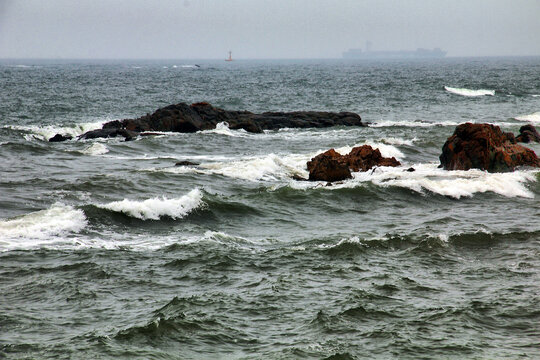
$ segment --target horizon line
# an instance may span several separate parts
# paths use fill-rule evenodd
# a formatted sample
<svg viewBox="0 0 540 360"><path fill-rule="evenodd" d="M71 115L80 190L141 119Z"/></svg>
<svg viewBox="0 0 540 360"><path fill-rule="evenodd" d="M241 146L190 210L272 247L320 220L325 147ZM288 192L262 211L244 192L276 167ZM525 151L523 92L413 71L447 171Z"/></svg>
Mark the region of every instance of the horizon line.
<svg viewBox="0 0 540 360"><path fill-rule="evenodd" d="M175 57L151 58L119 57L115 58L99 57L94 58L80 57L0 57L0 61L13 60L55 60L59 61L82 60L107 61L120 61L124 60L133 61L160 61L183 60L188 60L193 61L197 60L206 61L224 61L227 59L221 58L187 58ZM285 57L281 58L236 58L232 61L272 60L336 60L359 61L367 61L404 60L435 60L429 58L420 58L416 59L410 58L399 58L377 59L348 59L341 57L321 57L289 58ZM535 55L461 55L459 56L455 55L438 58L436 60L462 58L513 58L536 57L540 57L540 53Z"/></svg>

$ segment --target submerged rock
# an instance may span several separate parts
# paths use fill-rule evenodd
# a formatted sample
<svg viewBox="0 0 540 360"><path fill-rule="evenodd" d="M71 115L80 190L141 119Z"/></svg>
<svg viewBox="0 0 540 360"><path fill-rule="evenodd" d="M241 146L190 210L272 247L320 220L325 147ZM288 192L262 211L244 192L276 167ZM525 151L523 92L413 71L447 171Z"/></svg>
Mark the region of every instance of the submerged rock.
<svg viewBox="0 0 540 360"><path fill-rule="evenodd" d="M185 160L184 161L180 161L175 163L175 166L197 166L201 164L193 162Z"/></svg>
<svg viewBox="0 0 540 360"><path fill-rule="evenodd" d="M67 140L71 140L73 137L70 135L69 134L65 135L60 134L56 134L47 141L52 142L62 142Z"/></svg>
<svg viewBox="0 0 540 360"><path fill-rule="evenodd" d="M540 135L532 124L528 124L523 126L519 129L520 134L516 137L516 141L519 142L527 143L534 142L540 142Z"/></svg>
<svg viewBox="0 0 540 360"><path fill-rule="evenodd" d="M452 136L448 138L443 146L440 158L441 166L447 170L468 170L474 168L485 170L489 172L505 172L512 171L519 166L525 166L540 167L540 160L532 150L518 144L513 134L504 132L497 126L489 124L478 124L467 123L457 126Z"/></svg>
<svg viewBox="0 0 540 360"><path fill-rule="evenodd" d="M353 148L350 153L346 155L342 155L338 153L333 149L327 151L314 157L306 164L309 172L309 180L316 181L327 181L331 182L344 180L352 177L351 172L367 171L377 166L399 166L402 164L394 158L387 158L383 157L378 149L374 149L369 145L362 146Z"/></svg>
<svg viewBox="0 0 540 360"><path fill-rule="evenodd" d="M228 123L230 129L242 129L251 133L260 133L264 130L273 130L283 128L300 128L327 127L340 125L345 126L366 126L358 114L347 112L341 112L337 113L308 111L288 112L269 112L257 114L246 111L233 111L217 108L205 102L201 102L190 105L182 103L167 106L156 111L136 119L115 120L104 124L102 130L127 130L135 133L162 132L172 132L191 133L203 130L215 129L217 124L223 122ZM101 132L95 130L79 136L81 138L110 137L115 132ZM120 132L113 136L121 135Z"/></svg>
<svg viewBox="0 0 540 360"><path fill-rule="evenodd" d="M105 128L89 131L79 136L79 139L85 139L106 138L117 137L119 136L124 137L126 141L132 140L133 138L137 137L137 133L129 130L116 128Z"/></svg>

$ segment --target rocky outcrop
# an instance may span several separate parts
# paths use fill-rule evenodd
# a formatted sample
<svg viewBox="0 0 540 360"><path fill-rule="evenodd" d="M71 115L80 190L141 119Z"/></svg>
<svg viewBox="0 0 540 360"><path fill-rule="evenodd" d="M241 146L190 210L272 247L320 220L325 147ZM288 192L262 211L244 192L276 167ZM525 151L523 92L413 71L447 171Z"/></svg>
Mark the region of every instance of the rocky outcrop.
<svg viewBox="0 0 540 360"><path fill-rule="evenodd" d="M516 141L519 142L527 143L534 142L540 142L540 135L532 124L528 124L523 126L519 129L520 134L516 137Z"/></svg>
<svg viewBox="0 0 540 360"><path fill-rule="evenodd" d="M448 138L444 145L440 157L441 167L447 170L468 170L474 168L485 170L489 172L505 172L512 171L519 166L525 166L540 167L540 160L532 150L518 144L513 134L509 133L505 133L497 126L489 124L478 124L466 123L457 126L452 136Z"/></svg>
<svg viewBox="0 0 540 360"><path fill-rule="evenodd" d="M190 133L205 130L214 129L218 123L226 122L230 129L242 129L251 133L260 133L264 130L271 130L283 128L300 128L327 127L340 125L347 126L366 126L362 121L359 115L348 112L337 113L309 111L289 112L269 112L257 114L246 111L230 111L217 108L205 102L190 104L181 103L167 106L159 109L152 113L136 119L128 119L111 121L103 125L102 131L96 130L84 134L79 137L85 139L99 137L124 136L123 130L129 131L133 134L147 133L153 131Z"/></svg>
<svg viewBox="0 0 540 360"><path fill-rule="evenodd" d="M105 128L89 131L79 136L79 139L85 139L106 138L117 137L119 136L124 137L126 141L132 140L134 138L138 135L136 132L124 129L118 128Z"/></svg>
<svg viewBox="0 0 540 360"><path fill-rule="evenodd" d="M346 155L342 155L338 153L333 149L327 151L314 157L306 164L309 172L309 180L316 181L326 181L330 182L344 180L352 177L351 172L367 171L377 166L401 166L400 162L393 158L384 158L378 149L374 149L368 145L353 148L350 153Z"/></svg>
<svg viewBox="0 0 540 360"><path fill-rule="evenodd" d="M331 182L344 180L352 177L349 167L343 156L335 151L333 148L316 156L307 163L307 167L309 172L309 181L326 181Z"/></svg>
<svg viewBox="0 0 540 360"><path fill-rule="evenodd" d="M47 141L52 142L61 142L65 141L70 140L73 138L71 135L68 135L56 134Z"/></svg>

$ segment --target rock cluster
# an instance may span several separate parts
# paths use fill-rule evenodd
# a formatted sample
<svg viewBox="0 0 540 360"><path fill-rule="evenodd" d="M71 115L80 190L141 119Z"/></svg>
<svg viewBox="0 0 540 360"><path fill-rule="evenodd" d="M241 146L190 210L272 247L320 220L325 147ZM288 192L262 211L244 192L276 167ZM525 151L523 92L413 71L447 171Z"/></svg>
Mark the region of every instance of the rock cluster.
<svg viewBox="0 0 540 360"><path fill-rule="evenodd" d="M512 171L519 166L525 166L540 167L540 160L532 150L516 143L516 139L512 133L505 133L497 126L489 124L478 124L466 123L457 126L452 136L448 138L444 145L440 157L441 167L447 170L468 170L474 168L488 171L489 172L505 172Z"/></svg>
<svg viewBox="0 0 540 360"><path fill-rule="evenodd" d="M330 182L344 180L352 177L351 172L367 171L376 166L401 166L400 162L393 158L384 158L378 149L374 149L369 144L353 148L350 153L346 155L342 155L331 149L314 157L306 164L309 172L309 180L314 181L326 181Z"/></svg>
<svg viewBox="0 0 540 360"><path fill-rule="evenodd" d="M340 125L345 126L366 126L358 114L347 112L334 113L330 112L303 111L291 112L268 112L257 114L246 111L231 111L217 108L205 102L200 102L189 105L185 103L174 104L158 109L153 113L134 119L115 120L104 124L102 129L90 131L79 136L80 139L104 138L122 136L128 141L135 136L148 134L152 132L172 132L191 133L203 130L215 129L217 124L223 122L227 123L230 129L243 129L248 132L255 133L260 133L264 130L273 130L283 128L320 128ZM63 141L56 136L50 141Z"/></svg>

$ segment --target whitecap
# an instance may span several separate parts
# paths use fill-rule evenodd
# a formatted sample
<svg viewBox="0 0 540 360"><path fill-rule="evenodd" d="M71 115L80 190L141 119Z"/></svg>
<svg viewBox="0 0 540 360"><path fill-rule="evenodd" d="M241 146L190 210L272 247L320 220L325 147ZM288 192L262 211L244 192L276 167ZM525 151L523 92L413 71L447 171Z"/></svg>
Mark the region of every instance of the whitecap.
<svg viewBox="0 0 540 360"><path fill-rule="evenodd" d="M176 219L182 218L203 204L202 198L204 194L198 189L194 189L187 194L179 198L169 199L165 197L157 197L139 201L126 199L105 204L98 204L97 207L116 212L120 212L133 217L144 220L159 220L160 217L167 216Z"/></svg>
<svg viewBox="0 0 540 360"><path fill-rule="evenodd" d="M429 192L458 199L462 197L471 197L477 193L491 192L511 198L513 197L534 198L534 194L526 187L526 183L536 181L537 170L524 170L505 173L490 173L476 169L472 169L468 171L449 171L438 168L438 164L414 164L415 172L406 172L404 167L378 167L371 171L352 173L352 179L323 188L331 190L345 188L352 188L362 186L367 183L371 183L383 187L395 186L409 189L422 194ZM322 182L302 182L292 181L288 184L294 188L304 189L320 187L326 183Z"/></svg>
<svg viewBox="0 0 540 360"><path fill-rule="evenodd" d="M414 121L398 121L386 120L382 120L371 124L370 123L369 127L376 127L374 128L383 127L407 127L422 128L426 127L445 126L456 126L460 124L460 122L445 121L443 122L436 122Z"/></svg>
<svg viewBox="0 0 540 360"><path fill-rule="evenodd" d="M76 137L88 131L100 129L106 121L99 121L97 122L91 122L74 124L70 126L52 125L47 125L43 126L37 125L7 125L3 127L14 130L29 132L24 136L26 140L33 141L31 140L37 139L47 141L56 134L69 135Z"/></svg>
<svg viewBox="0 0 540 360"><path fill-rule="evenodd" d="M494 96L495 94L495 90L483 89L476 89L456 88L445 86L444 85L444 89L449 92L455 94L468 97L486 96Z"/></svg>
<svg viewBox="0 0 540 360"><path fill-rule="evenodd" d="M30 213L10 219L0 220L0 250L23 249L52 244L58 241L62 241L62 235L80 232L87 224L87 220L82 210L60 203L55 203L48 209Z"/></svg>
<svg viewBox="0 0 540 360"><path fill-rule="evenodd" d="M536 123L540 123L540 112L536 112L531 114L525 115L521 115L514 118L515 120L520 121Z"/></svg>
<svg viewBox="0 0 540 360"><path fill-rule="evenodd" d="M368 140L363 143L357 144L350 146L346 146L339 148L334 149L343 156L351 152L353 148L358 146L369 145L374 149L378 149L383 157L394 157L397 159L403 159L405 156L398 148L392 145L376 142Z"/></svg>
<svg viewBox="0 0 540 360"><path fill-rule="evenodd" d="M386 137L388 138L384 138L380 139L380 141L386 144L393 145L398 145L398 146L402 145L409 146L413 146L414 141L415 142L419 140L415 137L412 139L406 139L391 137Z"/></svg>
<svg viewBox="0 0 540 360"><path fill-rule="evenodd" d="M229 136L234 137L244 137L248 135L248 133L243 129L236 130L232 130L229 128L229 124L226 122L221 122L217 124L216 125L215 129L209 130L200 131L199 133L204 134L217 134Z"/></svg>
<svg viewBox="0 0 540 360"><path fill-rule="evenodd" d="M272 181L287 180L295 175L306 178L308 175L306 164L312 158L327 150L320 150L316 152L308 154L294 154L280 155L271 153L267 155L244 157L232 160L203 163L195 167L187 166L179 166L163 168L151 168L143 169L143 171L158 172L163 172L175 174L180 174L195 173L208 175L213 174L221 175L233 178L251 181ZM350 152L353 147L364 145L370 145L374 148L378 148L384 157L395 157L402 160L405 156L399 149L394 146L370 141L352 146L346 146L334 149L341 154L346 154Z"/></svg>
<svg viewBox="0 0 540 360"><path fill-rule="evenodd" d="M106 154L109 150L104 144L96 142L90 145L79 151L80 153L94 156Z"/></svg>

